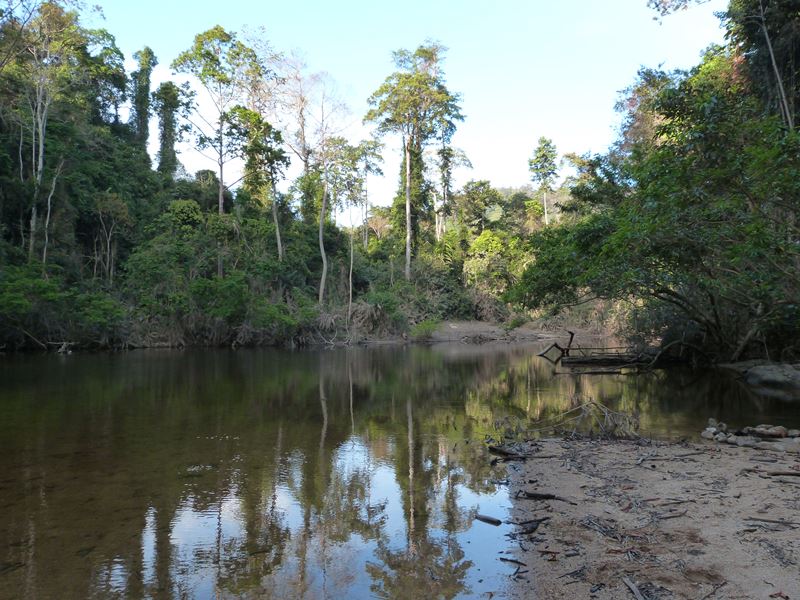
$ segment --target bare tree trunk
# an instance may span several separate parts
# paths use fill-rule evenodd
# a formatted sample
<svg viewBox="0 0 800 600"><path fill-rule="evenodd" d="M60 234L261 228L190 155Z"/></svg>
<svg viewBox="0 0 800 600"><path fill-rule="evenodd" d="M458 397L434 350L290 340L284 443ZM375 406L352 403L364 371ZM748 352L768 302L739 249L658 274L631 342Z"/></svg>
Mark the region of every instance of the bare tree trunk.
<svg viewBox="0 0 800 600"><path fill-rule="evenodd" d="M218 213L223 216L224 212L224 149L222 133L220 133L218 155L219 176L218 187ZM220 122L220 129L222 126L222 122Z"/></svg>
<svg viewBox="0 0 800 600"><path fill-rule="evenodd" d="M369 198L367 184L368 175L365 172L365 196L363 218L363 245L365 252L368 248L368 241L369 233L368 224L369 202Z"/></svg>
<svg viewBox="0 0 800 600"><path fill-rule="evenodd" d="M410 146L409 148L410 140L404 139L406 168L405 194L406 202L406 237L405 260L405 279L410 282L411 276L411 240L412 236L411 217L411 183Z"/></svg>
<svg viewBox="0 0 800 600"><path fill-rule="evenodd" d="M36 234L37 226L37 212L36 199L34 196L34 203L31 209L31 215L29 225L29 240L28 255L29 261L33 261L34 251L34 243Z"/></svg>
<svg viewBox="0 0 800 600"><path fill-rule="evenodd" d="M20 121L20 135L18 151L19 169L19 178L21 183L25 182L24 181L24 172L23 151L24 129Z"/></svg>
<svg viewBox="0 0 800 600"><path fill-rule="evenodd" d="M547 203L547 190L545 189L543 193L543 203L544 209L545 225L549 225L549 221Z"/></svg>
<svg viewBox="0 0 800 600"><path fill-rule="evenodd" d="M49 224L51 215L52 199L54 194L58 176L60 175L65 160L61 158L53 178L51 188L47 200L47 209L44 227L44 244L42 256L42 267L44 271L47 259L47 253L49 241Z"/></svg>
<svg viewBox="0 0 800 600"><path fill-rule="evenodd" d="M783 84L782 79L776 60L770 37L767 29L765 16L763 2L759 0L759 5L761 26L764 34L767 45L781 100L786 123L790 130L794 130L794 119L786 94Z"/></svg>
<svg viewBox="0 0 800 600"><path fill-rule="evenodd" d="M219 169L218 194L218 211L219 215L224 215L224 181L223 177L224 173L224 151L222 133L220 133L219 146L219 159L218 163ZM217 271L217 275L219 278L223 278L224 274L222 250L222 244L218 241ZM220 132L222 127L222 122L220 122Z"/></svg>
<svg viewBox="0 0 800 600"><path fill-rule="evenodd" d="M274 181L271 182L272 194L272 213L275 229L276 241L279 261L283 261L284 254L281 237L279 220L278 209L278 196L276 187Z"/></svg>
<svg viewBox="0 0 800 600"><path fill-rule="evenodd" d="M49 99L44 89L40 87L37 91L36 104L33 110L34 120L32 131L33 141L32 151L33 159L34 188L30 224L29 250L28 248L29 260L33 260L35 245L35 240L38 223L38 217L37 204L44 174L45 142L49 104Z"/></svg>
<svg viewBox="0 0 800 600"><path fill-rule="evenodd" d="M325 178L323 194L320 210L319 221L319 228L318 237L320 253L322 260L322 270L319 289L318 302L321 308L323 304L328 265L327 264L327 258L324 245L324 227L328 189L327 174L327 167L325 167Z"/></svg>
<svg viewBox="0 0 800 600"><path fill-rule="evenodd" d="M350 237L350 253L349 276L349 290L348 307L346 321L346 327L349 329L350 320L352 312L353 282L354 247L354 232L351 220Z"/></svg>

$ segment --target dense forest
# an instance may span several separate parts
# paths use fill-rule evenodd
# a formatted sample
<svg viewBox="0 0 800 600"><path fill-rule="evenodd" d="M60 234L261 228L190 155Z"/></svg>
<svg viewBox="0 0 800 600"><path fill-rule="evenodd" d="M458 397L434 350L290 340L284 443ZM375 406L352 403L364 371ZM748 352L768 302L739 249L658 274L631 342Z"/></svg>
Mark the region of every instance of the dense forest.
<svg viewBox="0 0 800 600"><path fill-rule="evenodd" d="M617 103L623 121L617 142L603 155L560 155L550 139L532 139L528 187L498 190L488 181L470 181L456 190L454 171L469 167L469 158L451 142L462 116L460 95L448 87L444 68L445 48L433 42L393 53L394 69L372 94L364 120L375 136L366 140L342 138L336 117L342 110L328 79L259 36L215 27L197 34L192 45L176 57L158 57L146 46L134 55L138 68L129 73L111 32L84 27L81 12L69 2L7 1L0 26L0 344L9 349L210 345L304 344L405 333L424 338L439 319L481 319L518 324L526 318L566 309L575 318L586 318L584 307L642 343L657 342L713 361L748 357L793 358L798 353L800 278L800 143L794 122L800 98L800 14L791 1L733 0L722 17L728 43L708 48L697 67L672 73L644 67ZM370 198L369 178L381 173L383 148L395 144L403 157L394 199ZM217 167L189 174L181 164L178 148L188 140ZM196 85L152 84L151 77L159 58ZM650 0L660 19L685 6L686 0ZM147 152L151 135L159 140L155 161ZM288 182L290 164L300 175Z"/></svg>

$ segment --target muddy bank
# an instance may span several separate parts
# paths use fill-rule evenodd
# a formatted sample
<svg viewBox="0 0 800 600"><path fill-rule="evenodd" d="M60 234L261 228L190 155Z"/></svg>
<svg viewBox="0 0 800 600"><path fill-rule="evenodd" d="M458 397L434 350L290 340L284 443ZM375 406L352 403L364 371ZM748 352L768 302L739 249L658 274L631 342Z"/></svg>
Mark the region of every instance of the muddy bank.
<svg viewBox="0 0 800 600"><path fill-rule="evenodd" d="M518 572L507 596L513 598L645 598L800 598L800 455L706 443L690 444L621 441L551 440L523 443L519 448L530 458L508 462L510 492L514 502L511 519L518 524L507 558L518 561ZM541 499L540 493L556 495L557 499Z"/></svg>

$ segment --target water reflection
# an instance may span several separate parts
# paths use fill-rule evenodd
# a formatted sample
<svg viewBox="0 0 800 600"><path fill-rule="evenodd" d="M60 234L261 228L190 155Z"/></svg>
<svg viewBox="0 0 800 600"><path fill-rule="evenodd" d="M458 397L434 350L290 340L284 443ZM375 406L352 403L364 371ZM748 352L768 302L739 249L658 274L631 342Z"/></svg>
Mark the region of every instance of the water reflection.
<svg viewBox="0 0 800 600"><path fill-rule="evenodd" d="M518 418L540 419L564 411L576 397L590 397L639 414L645 432L669 437L693 434L708 415L746 424L767 419L797 426L799 408L751 396L731 380L680 372L658 373L646 377L558 375L528 347L451 345L433 348L356 349L293 353L267 350L238 352L139 352L120 355L6 358L0 365L0 538L5 547L0 563L0 597L278 597L285 598L360 597L447 598L501 591L509 567L496 561L508 527L494 528L471 521L474 509L503 518L509 501L488 462L481 441L485 434L512 427Z"/></svg>

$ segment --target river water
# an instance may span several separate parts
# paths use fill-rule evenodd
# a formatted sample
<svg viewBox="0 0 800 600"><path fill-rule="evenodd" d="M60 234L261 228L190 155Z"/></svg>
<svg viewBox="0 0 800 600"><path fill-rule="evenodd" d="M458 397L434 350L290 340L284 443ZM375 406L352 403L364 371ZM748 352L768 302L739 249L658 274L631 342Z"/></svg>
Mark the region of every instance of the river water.
<svg viewBox="0 0 800 600"><path fill-rule="evenodd" d="M754 396L726 375L672 370L637 376L560 374L530 346L452 344L430 347L412 346L303 351L258 350L140 351L118 354L54 356L5 356L0 363L0 598L252 598L363 598L500 597L516 566L497 560L508 547L509 524L496 527L474 520L475 512L505 519L510 503L503 481L504 469L490 466L483 439L520 421L549 418L588 398L639 416L642 434L662 438L695 438L709 416L737 425L768 422L800 426L800 406Z"/></svg>

